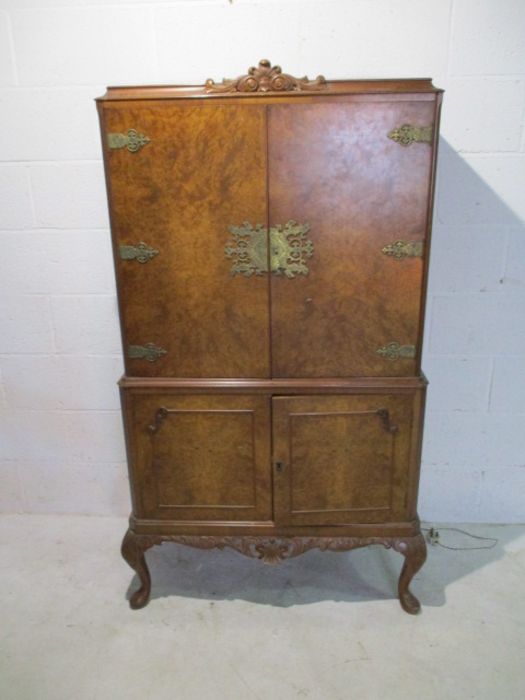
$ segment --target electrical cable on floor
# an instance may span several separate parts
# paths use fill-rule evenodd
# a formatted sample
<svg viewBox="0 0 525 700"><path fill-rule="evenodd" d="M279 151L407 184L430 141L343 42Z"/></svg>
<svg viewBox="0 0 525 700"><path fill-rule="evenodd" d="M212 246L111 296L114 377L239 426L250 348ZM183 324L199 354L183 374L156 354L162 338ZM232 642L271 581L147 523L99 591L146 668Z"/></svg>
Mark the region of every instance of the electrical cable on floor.
<svg viewBox="0 0 525 700"><path fill-rule="evenodd" d="M491 549L495 547L499 540L497 538L475 535L459 528L449 527L443 527L439 530L458 532L476 540L490 541L492 543L484 546L462 547L458 547L442 544L439 540L440 534L435 528L431 527L432 528L422 528L423 531L428 532L427 538L432 546L436 545L449 550L460 551L474 550Z"/></svg>

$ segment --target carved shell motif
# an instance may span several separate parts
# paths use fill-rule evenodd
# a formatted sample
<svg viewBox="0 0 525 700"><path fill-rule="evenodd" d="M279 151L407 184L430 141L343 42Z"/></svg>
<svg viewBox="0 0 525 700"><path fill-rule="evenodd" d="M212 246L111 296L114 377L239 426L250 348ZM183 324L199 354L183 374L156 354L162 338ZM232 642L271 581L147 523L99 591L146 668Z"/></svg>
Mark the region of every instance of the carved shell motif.
<svg viewBox="0 0 525 700"><path fill-rule="evenodd" d="M225 79L220 83L215 83L212 79L208 79L205 84L206 93L257 92L313 91L326 89L327 85L325 78L320 74L315 80L310 81L306 76L302 78L296 78L288 74L282 73L280 66L272 66L270 61L262 59L258 66L249 68L248 73L235 79Z"/></svg>

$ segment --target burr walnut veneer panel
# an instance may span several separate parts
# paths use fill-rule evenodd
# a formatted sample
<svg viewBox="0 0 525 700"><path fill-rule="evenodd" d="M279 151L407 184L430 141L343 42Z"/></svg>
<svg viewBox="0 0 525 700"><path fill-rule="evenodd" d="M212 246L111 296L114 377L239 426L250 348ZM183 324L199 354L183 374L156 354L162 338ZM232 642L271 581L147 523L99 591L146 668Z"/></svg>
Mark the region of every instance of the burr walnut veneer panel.
<svg viewBox="0 0 525 700"><path fill-rule="evenodd" d="M264 107L206 104L141 103L133 102L108 106L104 111L104 129L110 133L125 133L134 125L151 140L137 152L131 153L126 149L106 149L106 163L127 375L151 376L269 377L269 338L268 279L264 276L234 278L229 273L231 265L225 257L224 249L229 236L228 227L246 221L265 222L267 217L266 168L266 116ZM141 241L159 252L144 265L119 256L120 245L136 246ZM167 351L155 363L129 358L127 351L129 345L144 346L150 342Z"/></svg>
<svg viewBox="0 0 525 700"><path fill-rule="evenodd" d="M407 519L406 497L409 472L413 396L372 395L364 396L349 396L284 397L274 398L274 453L276 461L284 466L275 474L275 492L276 522L289 525L331 525L355 522L388 522L394 519Z"/></svg>
<svg viewBox="0 0 525 700"><path fill-rule="evenodd" d="M333 376L409 375L417 372L417 357L400 359L394 367L390 359L377 353L378 349L393 341L417 347L419 342L420 308L423 268L421 256L398 260L384 254L382 249L397 240L424 243L427 231L428 196L431 177L432 150L427 143L416 143L405 149L386 136L394 125L406 123L424 125L433 122L433 103L414 101L409 97L402 101L355 101L320 104L270 106L269 114L269 155L270 223L292 219L309 224L314 251L308 262L309 274L291 280L283 276L272 276L272 343L273 375L282 377Z"/></svg>
<svg viewBox="0 0 525 700"><path fill-rule="evenodd" d="M152 392L131 398L125 393L132 437L130 456L134 476L133 483L138 517L178 520L226 520L235 521L270 520L272 514L270 457L270 401L265 396L189 395L164 396Z"/></svg>

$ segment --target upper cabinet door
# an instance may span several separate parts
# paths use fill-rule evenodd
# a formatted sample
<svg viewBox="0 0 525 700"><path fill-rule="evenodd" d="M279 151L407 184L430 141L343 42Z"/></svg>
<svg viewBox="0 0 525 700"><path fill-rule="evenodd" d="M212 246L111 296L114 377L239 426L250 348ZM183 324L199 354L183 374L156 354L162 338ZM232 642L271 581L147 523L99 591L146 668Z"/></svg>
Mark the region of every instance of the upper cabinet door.
<svg viewBox="0 0 525 700"><path fill-rule="evenodd" d="M264 106L228 105L142 101L105 103L102 108L102 124L126 368L127 375L197 377L266 377L270 375L269 342L268 275L254 265L243 266L243 245L260 252L267 220L266 163L266 114Z"/></svg>
<svg viewBox="0 0 525 700"><path fill-rule="evenodd" d="M432 139L435 99L393 95L291 105L276 105L269 107L269 221L273 236L273 254L289 261L271 274L272 357L273 375L291 377L412 375L418 371L424 243L426 237L433 153Z"/></svg>

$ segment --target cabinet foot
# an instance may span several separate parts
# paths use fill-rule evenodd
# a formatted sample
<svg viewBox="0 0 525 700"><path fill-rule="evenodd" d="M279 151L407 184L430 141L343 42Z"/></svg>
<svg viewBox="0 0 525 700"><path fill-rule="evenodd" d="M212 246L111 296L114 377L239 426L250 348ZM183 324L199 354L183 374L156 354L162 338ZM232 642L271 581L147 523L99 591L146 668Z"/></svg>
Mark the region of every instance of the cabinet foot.
<svg viewBox="0 0 525 700"><path fill-rule="evenodd" d="M419 601L412 593L409 588L410 582L423 565L426 559L427 553L425 540L423 534L419 534L415 536L394 541L393 548L404 556L404 563L400 575L398 585L398 591L400 603L403 609L410 614L417 614L420 610L421 606Z"/></svg>
<svg viewBox="0 0 525 700"><path fill-rule="evenodd" d="M137 574L141 584L140 588L131 595L129 602L131 609L139 609L145 606L149 601L151 589L151 578L145 558L144 553L148 546L144 547L144 542L142 537L136 535L133 531L128 529L124 537L121 548L121 552L124 559Z"/></svg>

